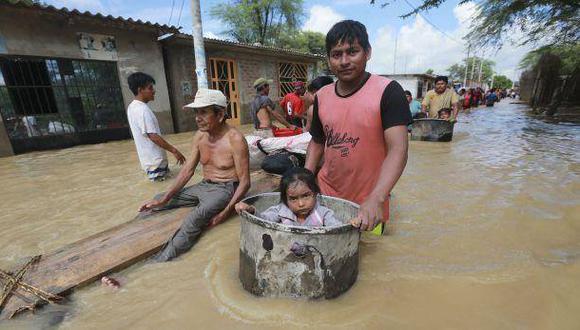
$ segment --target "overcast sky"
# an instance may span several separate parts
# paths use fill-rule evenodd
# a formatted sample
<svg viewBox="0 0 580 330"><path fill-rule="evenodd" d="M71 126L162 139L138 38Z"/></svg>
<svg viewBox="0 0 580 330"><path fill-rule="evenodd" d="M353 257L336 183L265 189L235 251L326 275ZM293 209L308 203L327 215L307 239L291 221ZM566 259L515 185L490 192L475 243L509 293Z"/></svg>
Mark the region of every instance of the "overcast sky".
<svg viewBox="0 0 580 330"><path fill-rule="evenodd" d="M441 7L419 16L402 19L398 17L411 9L410 5L417 6L421 0L388 0L391 4L383 8L379 5L371 5L369 0L320 0L316 1L305 1L305 14L302 29L326 33L334 23L343 19L355 19L366 25L373 50L368 70L375 73L422 73L431 67L437 73L445 74L448 67L453 64L462 61L466 54L466 46L461 37L469 30L470 18L474 11L474 4L457 5L458 0L449 0ZM45 2L58 7L65 7L137 19L183 27L182 32L191 33L190 0L143 0L139 1L107 0L49 0ZM489 58L496 62L495 71L517 81L519 77L518 62L532 47L519 47L508 43L498 52L479 48L476 55ZM209 15L210 7L227 2L222 0L201 0L204 35L209 37L222 38L223 24ZM395 39L397 43L396 62L395 61Z"/></svg>

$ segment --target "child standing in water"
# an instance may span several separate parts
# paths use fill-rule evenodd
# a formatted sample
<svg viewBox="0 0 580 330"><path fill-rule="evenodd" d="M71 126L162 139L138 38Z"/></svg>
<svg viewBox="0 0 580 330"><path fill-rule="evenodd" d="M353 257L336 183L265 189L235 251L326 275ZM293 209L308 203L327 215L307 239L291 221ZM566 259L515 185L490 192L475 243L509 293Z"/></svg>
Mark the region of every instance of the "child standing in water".
<svg viewBox="0 0 580 330"><path fill-rule="evenodd" d="M296 167L287 171L282 178L280 185L280 190L281 202L277 205L271 206L259 215L259 217L268 221L280 223L286 225L316 227L344 225L343 223L334 216L334 212L330 209L323 206L317 200L320 190L311 171L304 168ZM254 206L249 205L243 202L238 202L235 207L239 215L243 210L254 215L256 210Z"/></svg>

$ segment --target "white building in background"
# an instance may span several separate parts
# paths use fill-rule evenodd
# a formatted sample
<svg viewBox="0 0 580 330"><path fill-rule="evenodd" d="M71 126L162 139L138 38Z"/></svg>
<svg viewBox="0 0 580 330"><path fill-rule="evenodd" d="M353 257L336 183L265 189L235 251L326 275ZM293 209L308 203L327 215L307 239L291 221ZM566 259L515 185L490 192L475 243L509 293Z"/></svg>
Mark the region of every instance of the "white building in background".
<svg viewBox="0 0 580 330"><path fill-rule="evenodd" d="M427 91L434 88L435 75L427 74L382 74L380 75L396 81L401 85L404 90L409 90L412 94L413 98L417 98L419 99L423 98Z"/></svg>

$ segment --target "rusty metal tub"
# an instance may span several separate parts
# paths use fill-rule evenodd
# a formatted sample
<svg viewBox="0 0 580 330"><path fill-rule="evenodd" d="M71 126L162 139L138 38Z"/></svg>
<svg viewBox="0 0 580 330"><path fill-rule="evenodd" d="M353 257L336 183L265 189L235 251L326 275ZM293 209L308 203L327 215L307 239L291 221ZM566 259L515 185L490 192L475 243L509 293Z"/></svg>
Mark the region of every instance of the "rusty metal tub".
<svg viewBox="0 0 580 330"><path fill-rule="evenodd" d="M453 134L454 123L445 120L437 119L418 119L413 122L411 129L411 140L426 141L444 142L448 142L452 140Z"/></svg>
<svg viewBox="0 0 580 330"><path fill-rule="evenodd" d="M288 226L267 221L246 212L241 215L241 233L239 269L239 277L244 289L257 296L302 298L313 299L336 297L348 290L355 282L358 274L360 233L347 222L356 215L358 210L358 205L342 199L324 196L320 196L319 201L322 205L332 209L336 217L344 222L344 225L332 227L310 227ZM247 198L243 200L256 208L258 215L270 206L278 204L280 200L279 193L266 193Z"/></svg>

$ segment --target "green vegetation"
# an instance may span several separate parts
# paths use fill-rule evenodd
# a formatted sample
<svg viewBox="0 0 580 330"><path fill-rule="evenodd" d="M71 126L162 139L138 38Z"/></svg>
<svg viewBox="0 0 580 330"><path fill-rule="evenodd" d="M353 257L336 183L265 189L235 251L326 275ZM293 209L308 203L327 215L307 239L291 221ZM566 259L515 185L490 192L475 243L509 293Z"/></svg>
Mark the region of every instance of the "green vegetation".
<svg viewBox="0 0 580 330"><path fill-rule="evenodd" d="M479 76L479 72L480 62L483 61L482 66L481 82L489 81L494 73L493 68L495 64L493 61L485 59L478 57L469 57L468 59L464 59L462 63L458 63L454 64L447 69L450 79L456 81L463 81L465 74L466 65L468 66L467 73L467 77L471 80L478 80ZM473 69L473 79L471 79L471 73Z"/></svg>
<svg viewBox="0 0 580 330"><path fill-rule="evenodd" d="M317 54L325 54L325 37L323 33L299 30L304 15L303 0L236 0L228 3L215 5L211 10L211 15L224 23L227 28L223 33L237 41L250 44L258 43L262 45L286 48Z"/></svg>
<svg viewBox="0 0 580 330"><path fill-rule="evenodd" d="M512 81L504 75L497 75L499 76L495 76L493 80L493 84L492 88L508 89L512 87Z"/></svg>
<svg viewBox="0 0 580 330"><path fill-rule="evenodd" d="M460 0L458 4L473 3L477 4L477 9L468 39L475 44L500 47L512 32L521 32L523 37L519 42L523 44L542 42L542 44L555 45L568 45L578 43L580 39L580 6L577 0L484 0L480 1L470 0ZM438 7L448 0L422 0L420 5L401 16L405 18ZM382 7L387 6L390 2L383 2ZM372 0L371 5L376 2Z"/></svg>
<svg viewBox="0 0 580 330"><path fill-rule="evenodd" d="M552 54L557 56L562 60L561 65L560 74L569 75L573 73L576 70L580 69L580 47L580 42L573 45L557 46L547 46L541 47L528 53L522 60L519 68L525 70L530 70L538 64L540 58L545 54Z"/></svg>

